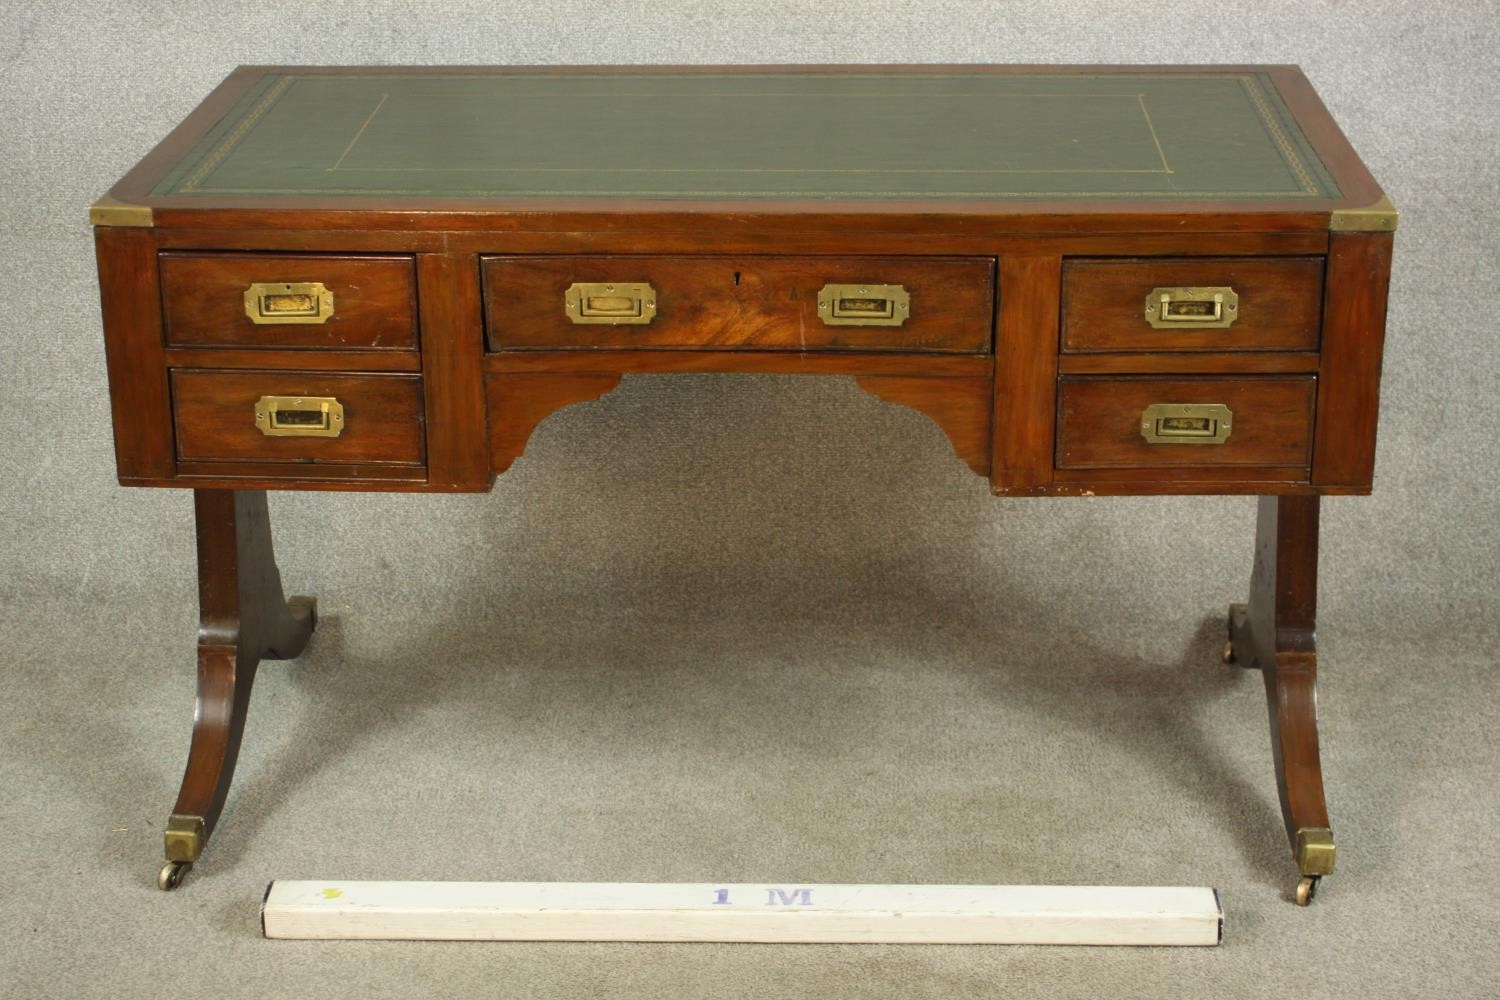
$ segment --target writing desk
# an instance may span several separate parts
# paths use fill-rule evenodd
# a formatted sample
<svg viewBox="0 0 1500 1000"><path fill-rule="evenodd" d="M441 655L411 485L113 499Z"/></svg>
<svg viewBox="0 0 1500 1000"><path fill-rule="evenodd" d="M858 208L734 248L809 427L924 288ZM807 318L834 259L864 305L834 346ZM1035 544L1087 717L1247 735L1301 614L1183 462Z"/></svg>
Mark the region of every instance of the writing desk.
<svg viewBox="0 0 1500 1000"><path fill-rule="evenodd" d="M1319 497L1371 490L1386 296L1396 213L1296 67L804 67L760 68L239 68L93 208L120 483L195 490L200 598L197 706L186 773L166 830L162 888L175 888L221 818L259 660L297 656L316 625L313 599L284 596L272 552L265 489L483 491L520 456L533 429L558 408L599 398L631 372L730 372L852 376L865 391L928 415L997 496L1256 493L1261 499L1249 605L1231 607L1225 658L1264 672L1280 800L1306 903L1335 858L1317 751L1314 633Z"/></svg>

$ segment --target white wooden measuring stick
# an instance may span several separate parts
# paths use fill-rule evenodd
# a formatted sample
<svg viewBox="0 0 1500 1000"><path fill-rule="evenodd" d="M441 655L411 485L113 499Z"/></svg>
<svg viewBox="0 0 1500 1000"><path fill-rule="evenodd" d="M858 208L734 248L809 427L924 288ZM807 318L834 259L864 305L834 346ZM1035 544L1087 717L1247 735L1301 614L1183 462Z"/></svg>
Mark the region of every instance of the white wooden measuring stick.
<svg viewBox="0 0 1500 1000"><path fill-rule="evenodd" d="M1055 944L1092 945L1216 945L1221 938L1222 912L1214 889L1199 887L617 883L548 883L276 880L270 884L261 914L267 938L550 941Z"/></svg>

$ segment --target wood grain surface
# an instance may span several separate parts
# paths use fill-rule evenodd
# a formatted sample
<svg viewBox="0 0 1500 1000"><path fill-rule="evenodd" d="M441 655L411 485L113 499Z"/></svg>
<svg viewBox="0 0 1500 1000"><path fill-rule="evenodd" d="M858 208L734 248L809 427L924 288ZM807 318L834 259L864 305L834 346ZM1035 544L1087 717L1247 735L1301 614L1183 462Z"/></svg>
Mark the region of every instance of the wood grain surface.
<svg viewBox="0 0 1500 1000"><path fill-rule="evenodd" d="M158 263L152 229L99 227L94 231L114 438L117 473L121 478L166 478L175 474L170 393L164 354Z"/></svg>
<svg viewBox="0 0 1500 1000"><path fill-rule="evenodd" d="M994 266L992 260L897 257L707 256L696 257L590 256L487 257L482 260L485 313L491 350L526 348L630 348L905 351L987 353L992 312ZM650 323L638 325L577 324L564 312L564 292L575 282L649 283L654 290L658 313ZM902 285L911 296L911 316L900 326L827 325L819 318L818 293L828 283Z"/></svg>
<svg viewBox="0 0 1500 1000"><path fill-rule="evenodd" d="M1329 274L1319 378L1318 439L1313 461L1313 481L1321 485L1353 486L1367 493L1373 483L1382 363L1394 233L1339 233L1332 236L1328 261Z"/></svg>
<svg viewBox="0 0 1500 1000"><path fill-rule="evenodd" d="M171 374L179 460L186 461L225 461L323 463L389 463L413 465L423 462L425 440L420 378L403 374L347 375L316 372L234 372L179 370ZM334 397L345 407L345 426L339 437L269 437L256 427L253 408L261 396Z"/></svg>
<svg viewBox="0 0 1500 1000"><path fill-rule="evenodd" d="M990 469L992 385L989 379L971 378L925 378L864 376L856 378L857 385L886 402L909 407L929 416L946 434L956 454L978 475L988 476Z"/></svg>
<svg viewBox="0 0 1500 1000"><path fill-rule="evenodd" d="M994 491L1041 486L1052 479L1057 386L1059 302L1062 259L1057 255L1015 256L1002 257L1000 268L1000 295L996 334L994 390L994 415L991 486Z"/></svg>
<svg viewBox="0 0 1500 1000"><path fill-rule="evenodd" d="M1323 261L1319 258L1258 259L1254 258L1195 259L1073 260L1065 265L1063 280L1063 350L1072 352L1171 351L1296 351L1317 349L1322 305ZM1153 328L1145 319L1144 308L1148 294L1158 287L1200 287L1205 286L1231 287L1238 297L1237 318L1226 328Z"/></svg>
<svg viewBox="0 0 1500 1000"><path fill-rule="evenodd" d="M168 344L240 347L388 350L413 350L417 347L416 284L412 258L338 255L169 252L161 255L161 269ZM251 283L322 283L334 296L334 314L323 323L256 324L245 313L244 294Z"/></svg>
<svg viewBox="0 0 1500 1000"><path fill-rule="evenodd" d="M1070 377L1060 381L1057 460L1058 468L1079 469L1121 467L1306 466L1310 463L1315 380L1308 376L1230 379L1114 378ZM1143 439L1139 423L1144 408L1154 404L1227 404L1233 415L1230 437L1221 444L1152 444Z"/></svg>
<svg viewBox="0 0 1500 1000"><path fill-rule="evenodd" d="M533 431L548 416L565 406L595 400L616 388L620 380L620 375L582 374L531 374L488 375L486 379L489 419L489 437L492 472L497 475L508 469L522 454Z"/></svg>

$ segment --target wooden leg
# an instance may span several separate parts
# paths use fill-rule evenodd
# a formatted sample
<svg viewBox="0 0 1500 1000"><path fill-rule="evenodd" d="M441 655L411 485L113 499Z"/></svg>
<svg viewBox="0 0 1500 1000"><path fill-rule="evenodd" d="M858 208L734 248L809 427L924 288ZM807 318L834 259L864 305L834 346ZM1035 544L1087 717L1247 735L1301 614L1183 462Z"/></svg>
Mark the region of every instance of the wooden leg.
<svg viewBox="0 0 1500 1000"><path fill-rule="evenodd" d="M165 831L166 860L157 884L164 889L175 888L200 855L222 812L237 760L255 673L261 658L288 659L300 654L316 625L316 600L304 597L285 599L274 557L265 491L195 489L200 610L197 698L190 752L178 799Z"/></svg>
<svg viewBox="0 0 1500 1000"><path fill-rule="evenodd" d="M1284 821L1301 877L1295 899L1300 906L1309 904L1321 877L1332 872L1335 852L1324 795L1317 730L1315 625L1318 547L1319 500L1317 496L1262 497L1259 502L1255 560L1249 604L1230 608L1230 641L1226 658L1262 670L1266 689L1276 774Z"/></svg>

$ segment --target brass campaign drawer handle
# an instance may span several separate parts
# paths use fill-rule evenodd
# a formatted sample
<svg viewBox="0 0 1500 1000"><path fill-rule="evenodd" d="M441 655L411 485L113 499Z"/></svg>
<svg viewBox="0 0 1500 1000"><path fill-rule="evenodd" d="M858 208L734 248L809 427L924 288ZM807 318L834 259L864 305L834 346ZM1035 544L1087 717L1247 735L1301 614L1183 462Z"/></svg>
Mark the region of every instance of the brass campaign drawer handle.
<svg viewBox="0 0 1500 1000"><path fill-rule="evenodd" d="M1144 408L1141 417L1141 434L1149 444L1221 444L1228 440L1232 429L1232 412L1225 404L1177 404L1157 403Z"/></svg>
<svg viewBox="0 0 1500 1000"><path fill-rule="evenodd" d="M1238 317L1238 297L1231 286L1208 287L1160 287L1152 289L1145 301L1145 319L1150 326L1157 329L1183 329L1228 328Z"/></svg>
<svg viewBox="0 0 1500 1000"><path fill-rule="evenodd" d="M244 294L245 313L251 322L259 325L280 324L323 324L334 314L334 295L321 282L289 283L250 283Z"/></svg>
<svg viewBox="0 0 1500 1000"><path fill-rule="evenodd" d="M647 325L655 318L657 310L656 293L650 284L642 282L615 282L611 283L573 283L565 292L565 314L574 324Z"/></svg>
<svg viewBox="0 0 1500 1000"><path fill-rule="evenodd" d="M820 291L817 298L819 318L827 325L872 326L901 326L910 316L910 295L903 286L883 284L827 284Z"/></svg>
<svg viewBox="0 0 1500 1000"><path fill-rule="evenodd" d="M254 406L255 425L264 435L272 437L339 437L345 426L344 408L335 397L261 396Z"/></svg>

